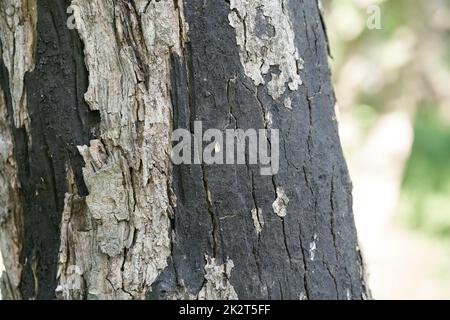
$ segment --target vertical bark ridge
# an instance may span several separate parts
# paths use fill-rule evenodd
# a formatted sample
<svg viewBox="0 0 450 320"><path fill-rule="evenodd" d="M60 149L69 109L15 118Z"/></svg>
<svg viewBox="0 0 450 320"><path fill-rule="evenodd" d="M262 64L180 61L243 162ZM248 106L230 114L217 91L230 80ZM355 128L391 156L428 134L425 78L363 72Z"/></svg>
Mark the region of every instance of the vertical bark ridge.
<svg viewBox="0 0 450 320"><path fill-rule="evenodd" d="M21 3L15 1L5 0L0 3L0 112L1 134L0 139L2 162L0 169L1 188L0 197L1 201L0 216L0 245L6 270L2 277L1 284L4 299L16 299L21 296L19 288L22 267L20 261L20 254L22 245L23 209L21 205L17 172L17 165L14 153L14 140L26 138L25 130L30 126L26 104L26 91L24 87L24 78L26 73L34 67L34 57L36 22L37 17L36 2L32 0Z"/></svg>
<svg viewBox="0 0 450 320"><path fill-rule="evenodd" d="M184 41L183 8L177 1L73 0L72 4L78 31L85 45L86 66L89 71L89 86L85 95L85 99L91 110L99 110L101 117L99 137L78 148L86 163L83 172L89 194L84 199L68 194L64 212L60 256L58 293L62 298L119 299L143 299L157 277L166 268L171 252L172 233L171 222L175 197L172 191L170 155L172 124L172 106L169 93L170 83L170 57L174 54L181 55Z"/></svg>
<svg viewBox="0 0 450 320"><path fill-rule="evenodd" d="M81 172L83 160L77 150L77 146L87 142L95 136L95 127L98 120L98 112L90 112L83 98L87 85L87 73L83 63L82 45L76 33L67 29L65 12L67 5L59 1L43 0L33 4L29 1L23 1L20 6L34 9L36 30L28 34L35 34L35 39L27 38L22 45L31 46L34 65L25 70L22 87L15 84L17 73L9 68L2 73L2 80L8 92L6 101L14 143L14 152L19 183L20 201L23 211L21 236L19 240L21 248L20 261L22 268L19 286L21 297L25 299L53 299L55 295L61 217L64 206L65 193L69 191L84 196L87 192ZM17 112L15 95L17 88L23 88L25 99ZM17 51L12 55L18 60L22 55ZM26 116L17 116L21 112L26 112ZM21 39L16 33L14 39ZM9 43L5 47L10 50ZM5 10L11 10L11 6Z"/></svg>

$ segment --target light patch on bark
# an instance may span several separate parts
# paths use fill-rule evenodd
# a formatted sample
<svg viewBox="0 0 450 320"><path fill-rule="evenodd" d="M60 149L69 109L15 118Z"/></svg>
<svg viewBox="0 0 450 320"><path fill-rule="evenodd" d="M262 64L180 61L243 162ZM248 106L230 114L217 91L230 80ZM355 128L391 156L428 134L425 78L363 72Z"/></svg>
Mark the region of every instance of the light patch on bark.
<svg viewBox="0 0 450 320"><path fill-rule="evenodd" d="M246 73L254 82L256 86L265 83L264 75L271 73L271 79L268 85L268 91L274 100L280 98L286 90L286 83L290 90L295 91L302 83L299 73L303 66L303 62L295 45L295 33L286 6L286 0L230 0L230 7L231 11L228 17L230 24L236 31L236 37L237 43L240 48L240 59ZM279 71L275 73L270 71L271 67L277 67Z"/></svg>
<svg viewBox="0 0 450 320"><path fill-rule="evenodd" d="M110 257L114 257L122 253L126 239L125 231L126 223L129 219L129 213L133 208L128 208L128 198L121 166L117 161L112 163L103 165L96 170L89 167L83 168L83 175L90 194L86 198L86 203L92 217L98 226L96 238L101 251ZM90 152L86 146L85 148L80 148L84 159L88 161L93 160ZM91 142L91 146L96 144L101 145L101 143L97 140Z"/></svg>
<svg viewBox="0 0 450 320"><path fill-rule="evenodd" d="M234 266L233 260L228 259L225 264L221 265L217 264L215 258L210 257L207 255L205 255L206 262L205 269L206 272L205 277L205 283L200 291L198 295L198 299L203 300L237 300L238 296L230 282L231 272Z"/></svg>
<svg viewBox="0 0 450 320"><path fill-rule="evenodd" d="M281 187L277 187L276 189L277 197L275 201L273 202L272 207L275 213L280 217L285 217L287 213L287 208L289 201L289 199L285 193L284 189Z"/></svg>
<svg viewBox="0 0 450 320"><path fill-rule="evenodd" d="M288 109L292 110L292 101L290 97L286 97L284 100L284 106Z"/></svg>
<svg viewBox="0 0 450 320"><path fill-rule="evenodd" d="M302 291L299 295L299 300L303 300L301 301L306 300L308 299L306 293Z"/></svg>
<svg viewBox="0 0 450 320"><path fill-rule="evenodd" d="M272 128L273 126L273 117L271 112L270 111L266 111L264 116L265 126L267 128Z"/></svg>
<svg viewBox="0 0 450 320"><path fill-rule="evenodd" d="M184 283L181 279L181 285L178 286L178 291L167 298L170 300L238 300L238 296L230 282L231 273L234 266L233 261L229 259L223 264L219 265L215 258L205 255L206 264L204 268L206 273L204 277L205 280L203 285L198 294L190 294Z"/></svg>
<svg viewBox="0 0 450 320"><path fill-rule="evenodd" d="M119 298L143 299L154 281L167 264L167 259L170 255L170 215L175 205L174 196L171 189L171 170L170 155L172 124L172 108L169 90L170 86L170 55L174 52L180 55L187 34L182 11L182 3L178 4L173 0L147 1L141 0L132 2L105 0L73 0L72 5L78 31L85 46L85 60L89 73L89 86L84 98L92 110L99 110L101 115L100 131L101 139L91 141L90 146L78 146L86 164L83 174L90 194L83 200L71 195L66 205L65 215L72 217L62 230L61 243L59 285L61 296L67 299L81 297L75 290L67 290L67 277L64 273L70 265L78 266L81 271L86 287L81 289L86 297L106 299ZM74 215L82 218L74 220Z"/></svg>
<svg viewBox="0 0 450 320"><path fill-rule="evenodd" d="M310 244L309 246L310 260L313 261L314 261L315 257L315 253L317 249L316 241L318 236L316 235L318 234L314 234L314 236L313 240Z"/></svg>
<svg viewBox="0 0 450 320"><path fill-rule="evenodd" d="M238 296L230 282L231 273L234 266L233 261L229 259L223 264L219 265L215 258L205 255L206 264L204 268L206 273L204 277L205 280L203 285L198 294L190 294L184 283L181 279L181 285L178 286L178 291L167 298L170 300L238 300Z"/></svg>
<svg viewBox="0 0 450 320"><path fill-rule="evenodd" d="M262 214L262 209L258 208L255 208L251 210L253 222L255 227L255 230L258 235L260 234L264 226L264 218Z"/></svg>
<svg viewBox="0 0 450 320"><path fill-rule="evenodd" d="M56 290L56 296L60 299L82 299L84 292L83 270L89 265L90 253L94 248L89 247L92 245L93 231L92 224L85 212L85 200L71 193L66 193L64 204L65 204L62 216L61 231L61 245L60 249L57 276L59 280L59 284ZM74 265L77 261L79 265Z"/></svg>
<svg viewBox="0 0 450 320"><path fill-rule="evenodd" d="M9 73L10 86L14 119L16 127L28 126L28 116L26 108L26 94L24 86L24 75L34 69L34 55L36 39L36 31L37 13L36 0L25 0L21 1L13 0L2 0L0 3L0 37L3 48L3 57L4 63Z"/></svg>

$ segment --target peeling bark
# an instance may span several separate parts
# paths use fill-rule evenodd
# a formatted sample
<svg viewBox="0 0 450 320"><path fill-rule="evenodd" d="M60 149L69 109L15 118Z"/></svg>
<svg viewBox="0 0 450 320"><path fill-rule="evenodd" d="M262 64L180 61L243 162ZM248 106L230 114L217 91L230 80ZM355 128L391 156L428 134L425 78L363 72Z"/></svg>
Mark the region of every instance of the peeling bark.
<svg viewBox="0 0 450 320"><path fill-rule="evenodd" d="M21 208L16 222L20 222L17 228L17 241L20 251L18 257L3 253L5 261L19 261L20 267L17 284L20 295L22 299L49 299L55 297L57 257L59 246L59 233L65 193L74 190L81 195L87 194L86 187L81 175L82 159L75 146L85 143L95 134L96 114L89 111L83 99L85 90L86 72L80 55L83 51L77 33L66 29L65 5L61 2L45 1L14 1L14 5L2 1L6 12L15 12L12 21L17 21L17 30L9 29L8 24L0 24L2 39L2 57L0 61L0 81L3 89L12 144L18 183L14 190L19 194L12 204ZM27 34L35 34L35 39L25 39L17 34L26 25L35 27L34 31L27 30ZM18 12L28 12L32 9L37 18L34 23L28 23L27 16L21 19ZM25 68L21 59L28 63L26 49L31 50L34 66ZM11 247L14 239L1 245L4 247ZM11 42L6 35L13 32L10 38L16 40ZM69 172L73 172L73 180L68 179ZM8 269L8 280L12 281L9 273L14 270ZM20 95L22 103L16 105ZM10 53L14 58L7 58ZM15 43L23 48L15 47ZM16 84L20 79L21 85ZM19 76L19 71L24 73Z"/></svg>
<svg viewBox="0 0 450 320"><path fill-rule="evenodd" d="M351 207L351 184L340 146L334 112L334 98L327 61L327 42L317 2L286 0L267 1L139 0L37 0L23 0L12 10L11 1L1 2L7 15L0 14L2 52L0 83L4 93L0 98L0 183L0 243L7 271L2 279L2 293L11 298L38 299L311 299L361 299L367 296ZM261 176L258 165L173 165L170 161L173 129L184 128L194 134L194 121L202 121L203 128L232 129L260 129L275 128L280 130L280 170L276 176ZM71 5L77 30L68 30L66 10Z"/></svg>
<svg viewBox="0 0 450 320"><path fill-rule="evenodd" d="M20 277L22 268L19 260L21 248L22 212L18 190L19 186L17 178L17 167L15 161L13 150L13 142L12 135L10 130L3 90L0 84L0 184L0 251L2 252L4 259L5 270L1 276L0 283L0 289L4 299L18 299L21 297L19 289Z"/></svg>
<svg viewBox="0 0 450 320"><path fill-rule="evenodd" d="M231 260L227 260L224 265L217 265L214 258L206 256L205 275L205 282L202 288L199 293L197 298L203 300L234 300L239 299L234 289L229 280L234 264Z"/></svg>
<svg viewBox="0 0 450 320"><path fill-rule="evenodd" d="M276 101L285 91L287 83L290 90L297 90L302 83L299 72L303 67L303 61L294 42L295 33L290 19L286 0L231 0L229 17L230 25L236 29L236 41L240 48L240 58L247 76L251 78L256 86L266 83L263 76L270 73L271 79L268 83L268 92ZM278 72L271 72L271 67L276 67ZM285 106L289 108L287 100Z"/></svg>
<svg viewBox="0 0 450 320"><path fill-rule="evenodd" d="M86 219L93 229L81 239L81 243L70 248L70 233L78 228L69 223L67 242L62 244L62 254L69 248L69 252L85 248L84 257L76 257L72 260L60 259L60 269L65 270L68 264L78 266L85 280L87 297L104 299L127 298L142 299L158 275L167 265L166 259L170 256L171 236L169 215L172 211L171 171L169 155L171 144L170 137L172 129L170 96L168 86L170 79L170 55L174 53L181 54L180 23L184 17L177 3L173 1L150 2L146 1L127 2L123 1L89 1L73 0L72 4L79 32L85 45L86 64L89 71L89 88L84 96L91 109L101 111L100 139L92 140L89 146L78 146L86 165L82 170L89 194L85 200ZM60 275L60 290L69 287L64 281L66 275ZM63 298L72 298L69 291Z"/></svg>
<svg viewBox="0 0 450 320"><path fill-rule="evenodd" d="M16 128L25 126L29 127L29 119L26 104L26 92L24 84L25 73L31 71L34 67L35 34L37 15L35 0L19 2L11 0L5 0L0 3L0 54L2 63L0 73L4 79L7 72L10 76L7 82L0 81L0 153L1 157L0 168L0 250L3 254L5 269L0 281L0 288L4 299L19 299L21 296L19 288L22 266L20 262L20 255L22 248L23 213L19 193L20 184L18 180L16 160L14 156L14 141L10 123L12 118ZM4 89L10 101L10 111L14 115L8 115L8 108Z"/></svg>
<svg viewBox="0 0 450 320"><path fill-rule="evenodd" d="M4 64L8 70L10 77L9 85L11 92L11 102L13 110L13 114L16 127L24 126L29 119L26 108L26 93L24 83L25 74L34 69L34 55L36 40L37 6L35 0L18 1L12 0L5 0L0 3L0 19L1 31L0 38L3 45L3 58Z"/></svg>
<svg viewBox="0 0 450 320"><path fill-rule="evenodd" d="M282 218L286 216L287 212L287 207L289 203L289 199L286 195L282 187L277 187L276 191L277 197L275 201L273 202L272 207L274 211L278 216Z"/></svg>

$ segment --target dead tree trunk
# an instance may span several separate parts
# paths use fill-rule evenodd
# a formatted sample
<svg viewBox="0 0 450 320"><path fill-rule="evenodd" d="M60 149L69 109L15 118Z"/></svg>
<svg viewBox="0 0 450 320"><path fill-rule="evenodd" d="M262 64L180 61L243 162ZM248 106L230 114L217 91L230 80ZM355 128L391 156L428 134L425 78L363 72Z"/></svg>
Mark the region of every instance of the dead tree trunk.
<svg viewBox="0 0 450 320"><path fill-rule="evenodd" d="M0 244L6 268L1 281L2 297L16 299L174 299L360 299L366 296L362 262L357 242L352 213L351 184L339 141L334 108L335 102L327 60L326 35L316 0L297 1L291 0L159 0L1 0L0 5L0 31L1 49L0 72ZM202 121L203 128L280 129L280 163L277 175L263 176L256 165L173 165L170 159L172 131L177 128L193 129L195 121Z"/></svg>

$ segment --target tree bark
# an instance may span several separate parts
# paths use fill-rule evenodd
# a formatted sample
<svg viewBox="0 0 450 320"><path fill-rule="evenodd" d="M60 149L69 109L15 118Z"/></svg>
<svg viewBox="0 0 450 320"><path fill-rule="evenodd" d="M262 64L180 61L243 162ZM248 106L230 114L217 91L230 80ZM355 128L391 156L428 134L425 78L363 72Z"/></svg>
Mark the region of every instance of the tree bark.
<svg viewBox="0 0 450 320"><path fill-rule="evenodd" d="M231 0L227 1L137 0L3 0L0 4L1 59L0 64L0 244L6 269L1 279L2 297L12 299L361 299L368 296L352 213L351 183L339 141L334 105L335 101L327 59L327 39L317 0ZM263 176L256 165L173 165L170 159L173 129L186 128L194 134L194 121L202 121L203 128L234 129L280 129L280 170L275 176ZM75 30L68 28L69 21L77 25Z"/></svg>

